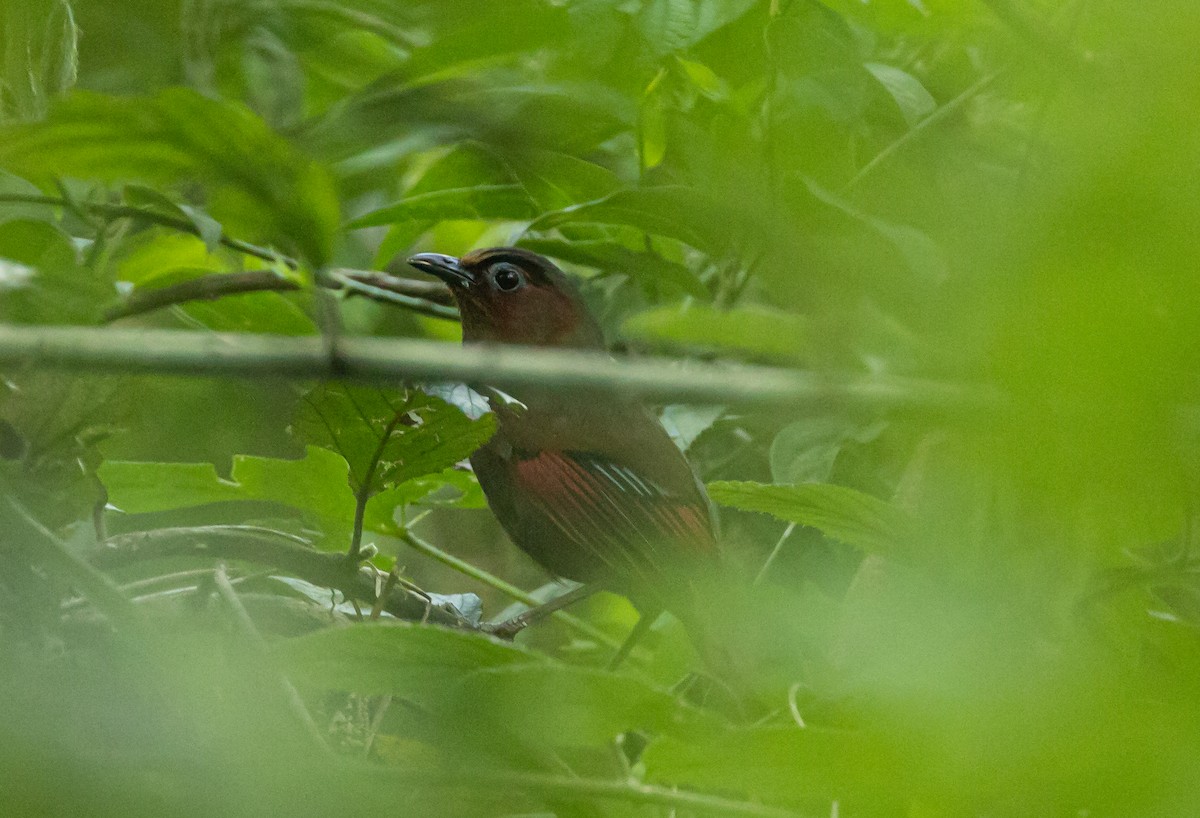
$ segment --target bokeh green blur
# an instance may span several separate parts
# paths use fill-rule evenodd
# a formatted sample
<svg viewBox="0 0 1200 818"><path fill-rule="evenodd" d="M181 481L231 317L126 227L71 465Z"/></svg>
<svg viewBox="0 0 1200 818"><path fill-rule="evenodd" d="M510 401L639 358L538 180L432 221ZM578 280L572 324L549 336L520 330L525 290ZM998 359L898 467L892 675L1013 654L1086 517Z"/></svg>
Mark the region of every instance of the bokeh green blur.
<svg viewBox="0 0 1200 818"><path fill-rule="evenodd" d="M0 322L30 326L147 327L301 336L327 330L331 306L347 334L458 340L454 322L370 298L313 291L314 275L353 269L416 278L405 256L515 243L551 257L579 280L618 354L787 367L840 379L894 379L906 405L761 408L761 403L655 407L720 506L731 593L717 594L738 666L723 680L681 684L699 664L679 623L663 616L616 674L603 668L637 615L623 598L604 593L505 644L466 630L372 618L303 570L259 557L265 542L333 554L348 549L359 502L374 566L444 603L502 618L514 586L544 596L562 590L500 534L462 460L491 430L437 394L271 380L65 373L14 364L0 382L0 809L4 815L889 816L1195 816L1200 808L1200 472L1200 6L1193 0L281 0L0 0ZM162 288L266 268L293 287L117 313ZM222 238L271 249L257 259Z"/></svg>

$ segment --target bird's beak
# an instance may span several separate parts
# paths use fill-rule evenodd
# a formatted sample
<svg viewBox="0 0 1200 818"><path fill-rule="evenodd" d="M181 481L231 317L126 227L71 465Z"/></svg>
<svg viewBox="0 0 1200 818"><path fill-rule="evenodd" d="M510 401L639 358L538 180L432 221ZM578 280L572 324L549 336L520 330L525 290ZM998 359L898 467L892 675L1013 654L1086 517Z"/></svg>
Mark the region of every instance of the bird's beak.
<svg viewBox="0 0 1200 818"><path fill-rule="evenodd" d="M439 278L452 288L468 286L473 282L472 276L461 265L459 259L452 256L435 253L421 253L411 257L407 260L410 265L421 271L435 276Z"/></svg>

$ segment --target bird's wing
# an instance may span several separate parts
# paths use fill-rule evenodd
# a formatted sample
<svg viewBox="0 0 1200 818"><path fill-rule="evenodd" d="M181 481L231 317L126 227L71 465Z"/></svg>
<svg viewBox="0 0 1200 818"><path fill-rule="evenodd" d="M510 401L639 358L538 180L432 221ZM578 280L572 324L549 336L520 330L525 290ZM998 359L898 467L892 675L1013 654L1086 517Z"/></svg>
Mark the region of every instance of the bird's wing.
<svg viewBox="0 0 1200 818"><path fill-rule="evenodd" d="M543 451L513 458L514 477L537 516L550 523L556 536L568 540L569 546L588 556L597 567L637 582L659 583L672 566L714 558L716 547L707 504L697 489L673 492L629 466L597 454L574 451Z"/></svg>

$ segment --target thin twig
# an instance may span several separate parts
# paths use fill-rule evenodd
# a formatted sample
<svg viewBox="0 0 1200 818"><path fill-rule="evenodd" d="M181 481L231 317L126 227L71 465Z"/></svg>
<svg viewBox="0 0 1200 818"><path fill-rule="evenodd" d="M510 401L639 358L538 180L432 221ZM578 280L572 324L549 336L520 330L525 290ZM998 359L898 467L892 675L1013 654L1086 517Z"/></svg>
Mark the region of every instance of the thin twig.
<svg viewBox="0 0 1200 818"><path fill-rule="evenodd" d="M874 156L843 188L843 192L850 191L875 170L902 149L911 144L964 105L971 99L986 88L1001 74L998 70L985 75L952 99L934 111Z"/></svg>
<svg viewBox="0 0 1200 818"><path fill-rule="evenodd" d="M345 289L348 294L363 296L377 301L399 305L420 314L445 320L460 320L457 308L426 299L430 292L425 283L389 276L384 273L361 271L330 270L320 277L320 284L331 289ZM453 298L444 287L434 286L433 291L439 301Z"/></svg>
<svg viewBox="0 0 1200 818"><path fill-rule="evenodd" d="M500 592L513 599L534 608L541 604L539 600L517 587L481 569L447 553L410 532L406 532L400 537L413 549L447 566ZM618 647L618 642L603 632L583 620L561 611L557 611L553 614L554 618L587 637L614 649Z"/></svg>
<svg viewBox="0 0 1200 818"><path fill-rule="evenodd" d="M407 409L403 411L396 411L383 432L372 455L362 481L355 494L356 501L351 542L347 558L354 563L360 560L364 518L366 506L371 498L371 485L391 435L407 413Z"/></svg>
<svg viewBox="0 0 1200 818"><path fill-rule="evenodd" d="M394 293L454 308L456 303L453 293L446 285L438 281L429 281L405 278L391 271L393 265L402 272L406 269L411 272L412 268L404 264L388 265L384 271L369 271L338 268L332 269L331 273L348 277L359 283L379 288Z"/></svg>
<svg viewBox="0 0 1200 818"><path fill-rule="evenodd" d="M389 572L368 617L370 621L374 621L378 620L383 611L386 599L388 598L395 586L399 578L397 566L393 566Z"/></svg>
<svg viewBox="0 0 1200 818"><path fill-rule="evenodd" d="M67 208L109 220L125 218L138 219L203 238L198 227L189 220L148 209L127 205L92 202L78 202L61 197L27 194L0 194L0 203L15 203ZM299 263L271 249L240 240L222 234L217 240L220 244L237 252L270 262L280 262L294 269L299 267Z"/></svg>
<svg viewBox="0 0 1200 818"><path fill-rule="evenodd" d="M752 584L753 586L757 586L761 584L776 559L781 551L783 546L796 527L796 523L789 523L757 574Z"/></svg>
<svg viewBox="0 0 1200 818"><path fill-rule="evenodd" d="M421 314L445 320L458 320L458 314L449 291L438 283L409 280L374 271L334 269L317 276L320 286L397 305ZM110 221L121 219L138 219L202 238L199 228L190 221L153 210L126 205L75 201L64 197L23 194L0 194L0 203L30 204L64 208ZM296 270L300 269L300 263L295 259L269 248L221 234L217 243L239 253ZM231 285L235 289L213 295L201 290L199 295L189 295L186 282L180 285L179 298L173 303L155 299L154 306L128 313L116 307L110 320L156 308L199 298L212 298L220 295L256 291ZM263 291L299 289L299 285L284 287L285 278L277 275L274 280L259 278ZM220 277L232 277L240 274L230 273ZM145 295L160 294L161 289Z"/></svg>
<svg viewBox="0 0 1200 818"><path fill-rule="evenodd" d="M595 594L602 588L598 582L592 584L580 585L558 596L538 604L506 620L485 626L485 631L504 639L512 639L522 630L547 618L573 604Z"/></svg>

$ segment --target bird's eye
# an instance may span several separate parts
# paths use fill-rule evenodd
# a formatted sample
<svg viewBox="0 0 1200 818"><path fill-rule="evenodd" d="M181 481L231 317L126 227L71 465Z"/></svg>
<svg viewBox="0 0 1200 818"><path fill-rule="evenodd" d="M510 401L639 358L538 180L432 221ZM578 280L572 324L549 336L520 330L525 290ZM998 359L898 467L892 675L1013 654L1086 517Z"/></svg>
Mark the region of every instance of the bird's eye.
<svg viewBox="0 0 1200 818"><path fill-rule="evenodd" d="M492 279L498 289L505 292L513 292L525 284L525 278L520 269L511 264L502 262L495 265L492 269Z"/></svg>

